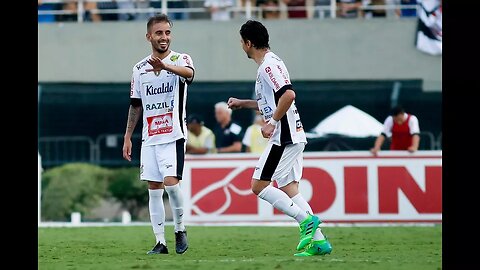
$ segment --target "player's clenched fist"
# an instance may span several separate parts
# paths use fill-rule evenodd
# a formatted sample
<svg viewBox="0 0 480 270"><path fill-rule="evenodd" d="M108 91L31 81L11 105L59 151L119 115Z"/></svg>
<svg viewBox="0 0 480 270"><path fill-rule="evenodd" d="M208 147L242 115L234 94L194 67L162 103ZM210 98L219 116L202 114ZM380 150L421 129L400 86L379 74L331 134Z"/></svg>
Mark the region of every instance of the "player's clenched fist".
<svg viewBox="0 0 480 270"><path fill-rule="evenodd" d="M227 103L227 104L229 107L229 108L234 110L235 109L240 109L242 108L241 104L241 100L236 98L230 97Z"/></svg>

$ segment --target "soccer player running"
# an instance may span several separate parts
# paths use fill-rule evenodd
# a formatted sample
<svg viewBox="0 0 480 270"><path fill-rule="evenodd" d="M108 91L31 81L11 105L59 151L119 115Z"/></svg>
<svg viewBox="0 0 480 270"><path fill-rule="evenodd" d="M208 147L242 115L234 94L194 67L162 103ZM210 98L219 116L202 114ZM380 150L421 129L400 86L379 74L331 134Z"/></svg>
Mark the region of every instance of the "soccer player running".
<svg viewBox="0 0 480 270"><path fill-rule="evenodd" d="M126 160L131 161L132 144L131 139L132 133L143 111L142 145L140 156L140 179L148 182L149 200L149 209L151 222L156 239L156 245L146 254L169 254L164 234L165 212L162 198L165 189L168 195L173 214L176 245L176 253L181 254L185 252L188 247L186 230L183 221L183 196L179 185L184 167L185 141L187 136L186 113L187 85L192 83L194 75L193 61L188 54L175 52L170 49L172 23L165 14L152 16L148 21L146 39L151 43L152 53L136 64L133 68L130 96L131 100L128 116L126 131L124 137L123 156Z"/></svg>
<svg viewBox="0 0 480 270"><path fill-rule="evenodd" d="M252 59L259 65L255 88L256 100L229 98L228 103L229 107L233 109L249 108L259 110L268 124L262 127L262 135L269 140L268 144L261 156L255 168L252 181L252 190L256 195L287 215L293 218L300 224L300 240L297 246L297 250L304 250L294 256L308 256L330 254L332 250L332 246L322 233L319 227L321 220L313 214L311 207L299 192L298 187L302 175L303 163L303 151L307 142L299 114L294 101L295 95L286 66L282 60L270 50L268 32L264 25L257 21L250 20L241 26L240 33L242 47L248 58ZM277 181L278 188L270 185L271 181Z"/></svg>

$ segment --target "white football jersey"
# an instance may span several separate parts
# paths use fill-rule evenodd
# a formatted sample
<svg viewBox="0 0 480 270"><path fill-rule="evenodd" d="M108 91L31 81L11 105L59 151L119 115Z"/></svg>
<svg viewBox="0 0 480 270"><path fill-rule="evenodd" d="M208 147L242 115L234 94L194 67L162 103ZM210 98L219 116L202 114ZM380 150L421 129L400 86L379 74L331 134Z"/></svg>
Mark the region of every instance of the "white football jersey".
<svg viewBox="0 0 480 270"><path fill-rule="evenodd" d="M282 60L272 52L266 53L263 61L257 71L257 78L255 88L257 104L260 111L264 118L264 122L268 122L276 109L278 101L282 94L288 89L293 89L290 80L288 71ZM294 101L284 116L280 119L274 132L269 141L276 145L285 145L298 143L302 142L306 143L306 137L300 117Z"/></svg>
<svg viewBox="0 0 480 270"><path fill-rule="evenodd" d="M143 59L133 67L130 96L132 98L141 98L143 109L142 146L168 143L183 138L187 139L186 114L187 85L191 83L193 79L188 80L173 73L165 70L158 72L146 72L145 70L153 67L146 61L152 57L149 55ZM161 60L166 64L178 66L185 66L194 69L192 59L188 54L184 54L171 51L169 55Z"/></svg>

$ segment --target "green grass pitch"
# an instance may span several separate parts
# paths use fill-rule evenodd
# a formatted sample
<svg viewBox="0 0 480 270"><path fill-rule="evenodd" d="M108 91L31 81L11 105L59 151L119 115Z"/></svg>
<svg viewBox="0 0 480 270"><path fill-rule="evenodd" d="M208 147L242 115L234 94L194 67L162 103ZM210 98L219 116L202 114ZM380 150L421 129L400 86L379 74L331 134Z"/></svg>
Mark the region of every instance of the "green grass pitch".
<svg viewBox="0 0 480 270"><path fill-rule="evenodd" d="M166 226L166 235L169 255L146 255L147 251L155 244L151 227L145 226L125 227L53 228L38 228L38 269L152 269L199 270L282 269L293 269L297 270L318 269L441 269L442 257L442 226L423 227L323 227L333 246L333 253L325 256L301 257L293 257L298 239L298 227L212 227L192 226L188 227L189 248L184 255L176 255L175 250L173 227Z"/></svg>

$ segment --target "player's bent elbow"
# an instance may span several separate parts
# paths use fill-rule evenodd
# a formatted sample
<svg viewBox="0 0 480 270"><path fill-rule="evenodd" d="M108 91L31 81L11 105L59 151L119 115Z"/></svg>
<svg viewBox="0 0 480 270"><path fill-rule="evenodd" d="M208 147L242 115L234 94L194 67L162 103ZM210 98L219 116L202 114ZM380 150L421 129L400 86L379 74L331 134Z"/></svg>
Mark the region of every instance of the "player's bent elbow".
<svg viewBox="0 0 480 270"><path fill-rule="evenodd" d="M286 96L289 100L293 101L295 99L296 95L294 91L290 89L289 89L285 92L284 96Z"/></svg>

